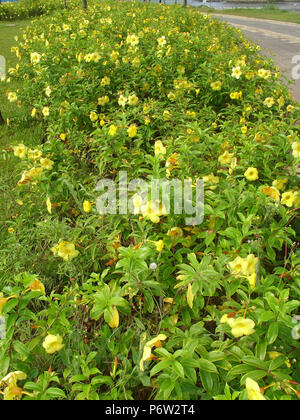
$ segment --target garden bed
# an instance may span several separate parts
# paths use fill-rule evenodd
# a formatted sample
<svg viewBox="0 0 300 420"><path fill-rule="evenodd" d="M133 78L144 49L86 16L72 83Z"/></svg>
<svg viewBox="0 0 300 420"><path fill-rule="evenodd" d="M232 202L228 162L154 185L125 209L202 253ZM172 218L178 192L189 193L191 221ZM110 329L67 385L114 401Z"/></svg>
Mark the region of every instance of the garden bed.
<svg viewBox="0 0 300 420"><path fill-rule="evenodd" d="M13 49L19 64L9 71L10 80L22 83L22 87L5 88L7 100L27 111L26 117L10 119L10 133L22 125L42 128L41 143L33 148L28 137L13 141L5 151L7 158L13 158L20 177L12 189L5 226L7 234L0 248L2 309L7 325L6 339L0 342L0 378L11 372L22 371L11 377L26 394L16 394L6 381L0 382L5 395L27 399L296 399L300 391L299 355L300 348L296 317L299 312L299 181L295 169L299 159L299 105L293 102L272 61L259 55L259 49L243 37L240 32L193 9L153 4L102 1L100 5L92 3L86 13L76 8L40 18L29 27ZM120 181L120 171L127 172L128 180L140 178L146 181L153 179L204 180L204 221L194 226L186 225L186 214L164 214L161 203L156 203L152 211L138 204L138 197L130 193L137 214L99 214L95 205L100 194L94 190L100 180Z"/></svg>

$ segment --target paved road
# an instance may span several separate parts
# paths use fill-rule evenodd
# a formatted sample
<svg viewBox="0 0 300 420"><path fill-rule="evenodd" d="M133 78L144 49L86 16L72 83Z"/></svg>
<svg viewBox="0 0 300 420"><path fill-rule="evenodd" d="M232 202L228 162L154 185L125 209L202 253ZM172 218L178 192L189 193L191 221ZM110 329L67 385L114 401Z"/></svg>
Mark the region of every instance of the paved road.
<svg viewBox="0 0 300 420"><path fill-rule="evenodd" d="M275 62L289 79L292 80L293 74L299 79L295 81L295 85L291 85L291 91L294 98L300 102L300 24L277 22L260 19L256 19L215 14L214 16L226 21L231 25L240 28L246 37L262 47L262 51L269 56L271 56ZM298 69L296 66L298 62ZM293 64L293 58L295 61Z"/></svg>

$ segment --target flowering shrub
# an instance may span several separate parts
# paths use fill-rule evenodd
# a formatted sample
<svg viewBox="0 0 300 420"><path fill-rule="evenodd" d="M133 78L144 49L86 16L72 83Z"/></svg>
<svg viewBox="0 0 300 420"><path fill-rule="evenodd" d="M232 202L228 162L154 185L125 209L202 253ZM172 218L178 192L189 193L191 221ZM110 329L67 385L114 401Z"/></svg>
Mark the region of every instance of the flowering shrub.
<svg viewBox="0 0 300 420"><path fill-rule="evenodd" d="M7 100L28 108L31 124L43 124L45 136L34 149L27 138L10 147L20 167L20 178L14 190L13 217L7 221L8 237L1 245L0 263L2 267L0 309L6 320L6 338L0 342L0 389L5 399L239 399L297 399L300 391L298 313L300 304L299 235L299 181L296 170L299 159L299 105L292 101L273 63L258 55L258 49L235 30L193 9L137 3L103 1L100 5L93 4L85 14L78 9L41 18L28 28L13 50L19 59L17 66L8 70ZM137 193L133 198L135 214L99 215L95 206L97 181L106 178L118 181L119 170L127 171L129 178L203 179L205 187L205 218L200 226L186 226L184 215L166 213L162 205L144 207ZM9 80L22 80L22 89L11 91ZM11 127L25 122L9 120Z"/></svg>
<svg viewBox="0 0 300 420"><path fill-rule="evenodd" d="M58 8L63 8L63 1L57 0L19 0L13 4L13 2L3 3L0 6L0 21L8 21L20 19L25 19L31 17L40 16Z"/></svg>

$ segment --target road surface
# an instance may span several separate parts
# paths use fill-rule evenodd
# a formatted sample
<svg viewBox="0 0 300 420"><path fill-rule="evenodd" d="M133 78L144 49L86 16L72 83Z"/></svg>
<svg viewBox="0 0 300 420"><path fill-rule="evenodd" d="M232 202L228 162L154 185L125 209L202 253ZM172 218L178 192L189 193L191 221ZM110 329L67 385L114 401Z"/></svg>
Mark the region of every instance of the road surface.
<svg viewBox="0 0 300 420"><path fill-rule="evenodd" d="M296 85L291 85L290 89L294 99L300 102L300 24L281 22L267 20L215 14L214 16L226 21L231 25L240 28L246 37L262 47L262 52L273 58L274 62L278 65L285 76L294 81Z"/></svg>

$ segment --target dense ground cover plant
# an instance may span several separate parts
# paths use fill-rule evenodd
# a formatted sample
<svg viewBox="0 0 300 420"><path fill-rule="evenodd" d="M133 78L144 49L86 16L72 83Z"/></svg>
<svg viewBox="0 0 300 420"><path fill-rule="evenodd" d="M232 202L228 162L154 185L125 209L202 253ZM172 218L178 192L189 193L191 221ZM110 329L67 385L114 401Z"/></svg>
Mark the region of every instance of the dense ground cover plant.
<svg viewBox="0 0 300 420"><path fill-rule="evenodd" d="M0 21L10 21L27 18L40 16L50 12L58 8L64 8L64 0L19 0L16 2L8 2L0 4ZM73 1L71 0L66 3L71 7L73 6ZM74 0L74 3L79 3Z"/></svg>
<svg viewBox="0 0 300 420"><path fill-rule="evenodd" d="M43 126L45 134L34 150L27 139L12 144L6 154L14 155L21 174L8 204L7 237L1 244L0 309L6 320L6 338L0 342L0 389L5 398L44 399L130 399L149 398L172 399L296 399L300 391L298 314L300 285L299 270L299 181L295 170L299 159L299 106L291 100L273 63L259 56L258 49L236 31L196 11L179 7L107 1L91 5L86 14L77 9L41 18L28 28L13 48L19 63L9 70L6 97L11 102L28 110L33 126ZM185 226L185 215L163 215L160 211L131 215L98 215L95 204L98 195L94 188L101 178L117 179L120 170L127 171L129 179L174 178L205 181L205 219L200 226ZM22 81L22 88L10 89L12 80ZM9 120L11 130L21 121Z"/></svg>

